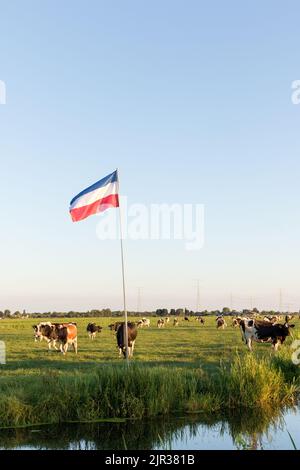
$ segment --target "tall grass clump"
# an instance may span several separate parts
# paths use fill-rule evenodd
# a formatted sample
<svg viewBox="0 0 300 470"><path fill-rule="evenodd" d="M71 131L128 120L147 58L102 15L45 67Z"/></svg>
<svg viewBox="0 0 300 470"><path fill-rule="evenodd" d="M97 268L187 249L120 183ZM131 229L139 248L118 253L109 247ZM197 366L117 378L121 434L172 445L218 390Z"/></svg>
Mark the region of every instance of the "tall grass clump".
<svg viewBox="0 0 300 470"><path fill-rule="evenodd" d="M243 357L237 355L231 365L221 365L219 372L215 379L217 392L220 396L224 404L229 408L233 408L238 406L248 408L257 407L261 407L265 408L278 406L293 402L299 389L294 381L288 381L285 374L280 367L278 360L271 357L258 358L253 354L249 354Z"/></svg>

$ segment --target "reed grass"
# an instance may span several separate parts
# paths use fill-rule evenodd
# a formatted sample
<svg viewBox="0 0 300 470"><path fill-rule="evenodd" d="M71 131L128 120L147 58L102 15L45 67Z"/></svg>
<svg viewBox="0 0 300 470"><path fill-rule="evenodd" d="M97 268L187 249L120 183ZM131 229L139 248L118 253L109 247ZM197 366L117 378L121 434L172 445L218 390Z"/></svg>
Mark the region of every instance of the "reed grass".
<svg viewBox="0 0 300 470"><path fill-rule="evenodd" d="M291 377L284 369L285 362L271 356L261 358L250 354L242 357L236 353L231 365L221 364L217 370L212 374L200 368L196 369L159 367L151 367L132 363L129 368L124 364L96 367L86 375L79 371L67 376L52 374L35 377L28 376L22 381L15 377L0 382L0 427L12 427L45 423L56 423L74 421L94 421L106 418L134 418L153 417L175 413L198 412L212 412L220 410L229 410L233 408L256 409L260 412L270 409L275 409L295 402L299 391L299 375Z"/></svg>

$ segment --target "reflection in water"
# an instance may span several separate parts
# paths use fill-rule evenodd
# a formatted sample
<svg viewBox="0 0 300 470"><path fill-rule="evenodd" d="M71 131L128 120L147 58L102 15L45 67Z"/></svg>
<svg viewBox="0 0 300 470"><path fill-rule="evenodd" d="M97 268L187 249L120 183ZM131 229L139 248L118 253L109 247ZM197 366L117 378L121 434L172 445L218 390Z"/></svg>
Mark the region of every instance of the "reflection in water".
<svg viewBox="0 0 300 470"><path fill-rule="evenodd" d="M292 448L286 428L285 418L289 417L289 422L297 423L296 427L298 436L300 434L299 417L299 410L286 412L285 416L260 414L254 409L251 413L237 410L229 415L209 415L199 414L180 417L162 417L154 419L137 420L114 423L65 424L16 429L0 430L0 448L5 449L60 449L83 450L116 450L131 449L140 450L161 449L165 450L178 449L255 449L272 448L272 441L276 441L277 448Z"/></svg>

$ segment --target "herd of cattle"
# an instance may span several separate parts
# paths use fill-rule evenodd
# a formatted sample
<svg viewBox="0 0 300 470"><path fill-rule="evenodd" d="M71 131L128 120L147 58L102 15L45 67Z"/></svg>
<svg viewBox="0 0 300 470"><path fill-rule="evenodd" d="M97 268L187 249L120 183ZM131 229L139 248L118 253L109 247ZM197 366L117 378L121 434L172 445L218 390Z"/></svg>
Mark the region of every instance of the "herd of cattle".
<svg viewBox="0 0 300 470"><path fill-rule="evenodd" d="M280 316L267 316L262 319L256 317L252 318L246 317L236 317L232 319L232 327L239 327L242 335L242 340L252 352L252 345L253 341L271 343L276 352L280 344L283 344L287 336L291 335L290 329L296 327L288 322L294 317L286 314L283 324L283 318ZM73 322L63 323L42 322L37 325L33 325L35 341L47 340L49 350L53 349L58 350L57 345L59 345L59 350L65 355L70 344L77 354L77 324ZM127 322L128 349L128 355L132 358L135 342L139 328L150 327L150 319L143 318L137 322ZM115 322L108 326L110 330L115 332L117 341L117 345L119 352L119 356L126 355L125 332L125 322ZM88 323L86 330L91 340L94 340L97 334L101 332L103 328L95 323ZM225 329L227 325L225 318L221 315L216 318L216 325L217 329ZM160 328L164 327L170 323L170 317L160 318L157 322L157 327ZM204 317L195 317L203 326L205 322ZM179 322L178 318L173 318L173 327L178 326ZM184 317L183 321L190 321L190 318Z"/></svg>

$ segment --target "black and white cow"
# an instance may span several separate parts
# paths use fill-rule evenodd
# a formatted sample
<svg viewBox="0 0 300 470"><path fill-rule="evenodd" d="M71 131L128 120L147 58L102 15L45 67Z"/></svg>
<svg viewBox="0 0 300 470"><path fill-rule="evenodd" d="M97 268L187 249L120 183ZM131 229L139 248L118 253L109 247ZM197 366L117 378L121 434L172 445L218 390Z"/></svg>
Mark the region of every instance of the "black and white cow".
<svg viewBox="0 0 300 470"><path fill-rule="evenodd" d="M131 322L127 322L128 347L128 357L132 357L133 355L134 348L135 342L137 336L137 332L138 332L136 324ZM119 350L119 356L121 356L122 352L125 358L126 356L126 351L125 332L126 334L125 326L125 322L122 322L117 330L117 346Z"/></svg>
<svg viewBox="0 0 300 470"><path fill-rule="evenodd" d="M145 318L143 318L137 322L137 327L150 327L150 320L144 317Z"/></svg>
<svg viewBox="0 0 300 470"><path fill-rule="evenodd" d="M252 351L252 343L253 341L261 343L271 343L275 351L278 349L279 345L285 341L286 337L290 335L290 328L294 328L296 325L289 325L288 321L290 321L286 315L284 324L273 324L268 321L248 319L239 319L240 328L242 335L242 339L245 343L250 351Z"/></svg>
<svg viewBox="0 0 300 470"><path fill-rule="evenodd" d="M87 329L86 329L90 338L93 340L95 339L96 335L98 332L101 333L102 328L101 326L97 326L96 323L90 323L87 325Z"/></svg>
<svg viewBox="0 0 300 470"><path fill-rule="evenodd" d="M44 340L48 343L48 347L49 351L53 348L52 347L56 350L58 350L57 346L56 348L56 343L58 339L57 334L56 334L51 322L42 322L36 325L33 325L34 333L34 337L35 341L40 341Z"/></svg>

